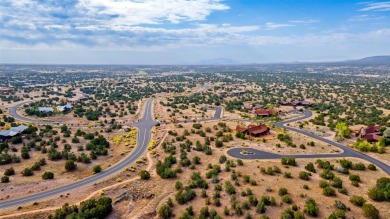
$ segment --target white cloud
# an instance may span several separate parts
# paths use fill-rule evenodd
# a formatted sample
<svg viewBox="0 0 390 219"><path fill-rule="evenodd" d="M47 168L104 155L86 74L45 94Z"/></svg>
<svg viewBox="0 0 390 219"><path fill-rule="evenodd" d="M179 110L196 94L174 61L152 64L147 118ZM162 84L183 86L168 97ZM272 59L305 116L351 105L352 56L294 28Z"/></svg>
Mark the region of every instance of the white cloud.
<svg viewBox="0 0 390 219"><path fill-rule="evenodd" d="M364 15L358 15L354 16L347 20L349 22L358 22L374 20L379 20L387 18L384 16L374 16L366 14L362 14Z"/></svg>
<svg viewBox="0 0 390 219"><path fill-rule="evenodd" d="M280 24L271 22L267 22L265 25L266 28L269 29L274 29L284 27L291 27L296 25L292 24Z"/></svg>
<svg viewBox="0 0 390 219"><path fill-rule="evenodd" d="M226 5L221 3L220 0L146 0L142 1L116 0L81 0L77 6L80 11L85 11L88 16L108 16L113 17L108 24L121 25L158 24L167 21L173 23L180 23L186 21L203 21L212 11L226 10L230 8Z"/></svg>
<svg viewBox="0 0 390 219"><path fill-rule="evenodd" d="M366 4L366 7L363 8L358 11L390 11L390 3L388 0L387 2L383 2L369 3Z"/></svg>
<svg viewBox="0 0 390 219"><path fill-rule="evenodd" d="M305 24L311 24L320 22L320 20L310 19L308 20L289 20L290 23Z"/></svg>

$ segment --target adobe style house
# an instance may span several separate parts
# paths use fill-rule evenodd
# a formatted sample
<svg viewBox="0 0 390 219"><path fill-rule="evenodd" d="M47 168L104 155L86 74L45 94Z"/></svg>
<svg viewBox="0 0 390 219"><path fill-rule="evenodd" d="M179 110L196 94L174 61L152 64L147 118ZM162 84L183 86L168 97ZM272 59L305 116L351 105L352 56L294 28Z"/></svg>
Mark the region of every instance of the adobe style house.
<svg viewBox="0 0 390 219"><path fill-rule="evenodd" d="M277 111L273 110L255 110L253 113L258 116L266 117L274 115L277 115L278 113Z"/></svg>
<svg viewBox="0 0 390 219"><path fill-rule="evenodd" d="M360 137L368 141L369 142L378 142L381 137L382 133L378 131L381 129L381 126L377 125L379 126L369 126L366 128L362 128L358 133L359 137Z"/></svg>
<svg viewBox="0 0 390 219"><path fill-rule="evenodd" d="M239 132L252 136L257 137L264 135L269 134L270 128L265 125L250 125L247 127L242 127L238 126L236 127L236 131Z"/></svg>

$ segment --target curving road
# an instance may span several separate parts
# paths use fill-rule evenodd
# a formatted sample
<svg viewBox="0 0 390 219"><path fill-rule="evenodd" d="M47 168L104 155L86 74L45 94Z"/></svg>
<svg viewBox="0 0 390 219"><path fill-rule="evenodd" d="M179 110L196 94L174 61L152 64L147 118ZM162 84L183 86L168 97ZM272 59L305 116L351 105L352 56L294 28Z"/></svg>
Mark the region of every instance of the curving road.
<svg viewBox="0 0 390 219"><path fill-rule="evenodd" d="M125 158L110 168L100 173L67 185L19 198L2 201L0 203L0 209L3 209L18 206L44 199L78 188L97 182L109 176L111 176L117 173L140 158L147 150L151 135L150 130L158 123L153 120L153 100L148 100L145 105L143 116L139 122L131 124L139 129L138 133L137 146L133 152ZM390 175L390 167L386 164L371 157L356 151L343 145L296 128L285 126L286 123L302 120L312 116L312 112L307 109L302 117L297 118L275 123L275 126L279 127L305 135L338 147L344 150L344 152L339 154L327 154L305 155L280 155L254 149L244 148L249 152L253 152L253 155L243 155L240 153L243 148L238 148L230 149L227 153L233 157L245 159L279 159L283 157L308 158L319 158L342 157L354 157L366 160L376 165ZM9 109L11 115L15 117L16 119L28 122L45 124L45 122L26 118L19 116L16 112L17 107L26 103L21 103ZM222 110L222 107L216 107L216 111L213 118L200 119L196 121L210 121L220 119ZM193 120L187 120L188 123ZM50 124L54 123L46 122Z"/></svg>
<svg viewBox="0 0 390 219"><path fill-rule="evenodd" d="M143 116L141 120L133 125L139 129L138 133L137 146L132 153L122 160L115 165L97 174L92 176L75 182L70 184L49 190L37 193L27 196L19 198L2 201L0 203L0 209L18 206L32 202L33 202L64 193L77 188L97 182L109 176L111 176L117 173L131 164L141 157L147 149L151 136L150 130L158 123L153 120L153 107L153 100L148 100L145 106Z"/></svg>
<svg viewBox="0 0 390 219"><path fill-rule="evenodd" d="M337 147L343 150L343 153L335 154L323 154L301 155L281 155L262 151L255 149L245 148L237 148L231 149L227 152L230 156L242 159L279 159L283 157L306 158L321 158L344 157L352 157L359 158L365 160L374 164L385 172L390 176L390 166L374 158L367 155L354 150L344 145L316 135L300 129L291 127L285 125L289 123L301 120L306 119L312 116L312 112L309 110L305 110L302 117L296 118L275 123L275 126L288 130L299 133ZM254 153L250 155L244 155L240 153L242 149L244 149L249 152Z"/></svg>
<svg viewBox="0 0 390 219"><path fill-rule="evenodd" d="M32 102L30 101L26 101L28 102L23 102L18 104L14 106L9 108L9 111L10 115L16 119L24 122L33 123L47 125L52 125L56 124L56 123L48 121L45 121L28 118L22 116L17 113L17 108L24 105L25 104Z"/></svg>

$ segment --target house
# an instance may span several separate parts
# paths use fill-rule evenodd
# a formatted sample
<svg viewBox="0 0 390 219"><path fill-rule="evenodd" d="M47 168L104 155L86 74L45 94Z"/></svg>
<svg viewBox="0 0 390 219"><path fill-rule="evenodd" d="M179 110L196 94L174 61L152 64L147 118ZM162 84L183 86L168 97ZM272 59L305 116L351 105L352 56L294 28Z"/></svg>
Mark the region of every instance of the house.
<svg viewBox="0 0 390 219"><path fill-rule="evenodd" d="M277 111L273 110L255 110L253 113L258 116L266 117L274 115L277 115L278 113Z"/></svg>
<svg viewBox="0 0 390 219"><path fill-rule="evenodd" d="M369 126L366 128L362 128L358 134L362 138L368 141L369 142L376 142L380 139L382 134L379 130L381 129L381 126L377 125L379 126Z"/></svg>
<svg viewBox="0 0 390 219"><path fill-rule="evenodd" d="M301 106L301 102L299 101L292 101L290 104L293 106Z"/></svg>
<svg viewBox="0 0 390 219"><path fill-rule="evenodd" d="M67 102L73 104L77 103L81 101L89 99L89 96L85 94L82 94L80 97L70 98L67 99Z"/></svg>
<svg viewBox="0 0 390 219"><path fill-rule="evenodd" d="M212 109L214 107L206 104L200 107L201 110L205 110L205 111L209 109Z"/></svg>
<svg viewBox="0 0 390 219"><path fill-rule="evenodd" d="M245 90L242 90L238 91L234 91L231 93L233 96L237 96L245 94L247 92Z"/></svg>
<svg viewBox="0 0 390 219"><path fill-rule="evenodd" d="M41 112L47 112L45 113L50 112L54 112L54 111L53 107L38 107L38 111Z"/></svg>
<svg viewBox="0 0 390 219"><path fill-rule="evenodd" d="M20 125L16 127L12 127L8 130L5 130L0 132L0 138L3 140L11 138L17 135L19 135L23 133L28 127L24 125Z"/></svg>
<svg viewBox="0 0 390 219"><path fill-rule="evenodd" d="M266 107L266 106L258 104L257 104L253 107L256 109L265 109Z"/></svg>
<svg viewBox="0 0 390 219"><path fill-rule="evenodd" d="M306 101L300 101L300 104L303 106L312 106L313 104L313 103Z"/></svg>
<svg viewBox="0 0 390 219"><path fill-rule="evenodd" d="M251 106L243 106L243 109L249 111L253 109L253 107Z"/></svg>
<svg viewBox="0 0 390 219"><path fill-rule="evenodd" d="M7 93L11 90L8 88L0 88L0 92L5 93Z"/></svg>
<svg viewBox="0 0 390 219"><path fill-rule="evenodd" d="M291 103L287 101L280 101L280 103L279 101L280 105L285 105L283 106L291 105Z"/></svg>
<svg viewBox="0 0 390 219"><path fill-rule="evenodd" d="M83 89L95 89L97 87L95 86L84 86Z"/></svg>
<svg viewBox="0 0 390 219"><path fill-rule="evenodd" d="M286 101L279 101L280 106L281 105L288 106L311 106L314 104L308 101L294 101L290 102Z"/></svg>
<svg viewBox="0 0 390 219"><path fill-rule="evenodd" d="M269 134L270 128L265 125L250 125L247 127L242 127L238 126L236 127L236 131L239 132L250 135L251 136L258 137L264 135Z"/></svg>
<svg viewBox="0 0 390 219"><path fill-rule="evenodd" d="M73 107L74 106L70 103L65 104L67 105L61 106L57 106L57 109L61 112L65 112L71 110Z"/></svg>

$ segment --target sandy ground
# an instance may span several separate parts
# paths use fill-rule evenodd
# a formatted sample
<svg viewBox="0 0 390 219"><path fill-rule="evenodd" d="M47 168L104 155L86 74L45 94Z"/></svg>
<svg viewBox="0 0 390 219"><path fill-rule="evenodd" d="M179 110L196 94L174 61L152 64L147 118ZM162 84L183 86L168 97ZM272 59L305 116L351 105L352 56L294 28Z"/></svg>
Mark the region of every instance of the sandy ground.
<svg viewBox="0 0 390 219"><path fill-rule="evenodd" d="M41 191L66 184L73 181L93 175L92 170L93 166L100 164L103 170L116 163L132 151L132 147L126 147L123 142L122 144L116 145L111 144L108 155L106 156L100 156L95 160L91 160L91 163L87 164L77 162L77 171L66 172L64 168L65 160L51 161L47 158L47 154L42 154L32 149L30 152L30 159L21 161L21 163L2 165L2 170L12 167L15 169L16 175L10 177L10 183L4 184L1 187L0 200L19 197L28 194L33 193L37 191ZM34 171L34 175L29 177L24 177L21 173L24 168L30 167L41 158L45 158L47 163L46 165L41 167L40 171ZM80 143L75 144L70 142L73 135L68 138L65 138L59 133L62 139L66 139L67 143L72 144L72 150L76 155L82 153L77 151L77 145L85 145L88 141L79 136ZM48 171L53 172L55 176L53 180L46 181L42 180L41 176L43 173ZM103 133L107 140L112 136L125 133L123 132L117 131L112 133ZM58 142L58 151L62 151L64 143ZM83 130L87 132L93 132L99 130L96 128ZM20 145L15 145L19 150L17 153L20 157ZM89 151L84 150L83 152L89 155ZM77 129L72 129L72 133L74 134Z"/></svg>
<svg viewBox="0 0 390 219"><path fill-rule="evenodd" d="M160 104L160 101L167 103L165 99L160 99L156 101L155 102L154 110L156 119L160 121L170 121L173 119L184 120L186 116L188 120L189 119L196 119L207 118L211 118L215 115L215 110L211 109L209 109L205 112L200 108L204 105L196 105L194 109L190 105L188 109L182 110L178 108L176 109L171 108L173 107L164 106ZM178 111L176 112L174 118L170 115L176 110ZM177 105L180 106L181 104ZM169 109L170 111L167 110Z"/></svg>
<svg viewBox="0 0 390 219"><path fill-rule="evenodd" d="M294 203L298 205L300 211L303 211L304 203L307 197L311 197L315 199L320 210L318 218L323 218L328 216L333 211L337 209L334 206L334 201L338 199L352 209L346 213L347 218L363 218L361 209L350 203L349 200L352 195L361 195L370 203L374 203L381 213L381 218L386 218L390 217L390 212L387 211L388 207L388 203L375 203L368 198L366 194L367 190L375 186L375 181L380 177L387 175L381 171L350 171L360 175L362 180L360 187L353 187L349 181L348 176L337 173L334 170L335 175L340 177L343 181L344 187L348 189L349 195L344 195L337 192L336 197L327 197L322 194L322 190L319 186L321 169L317 168L317 173L314 173L310 181L299 180L298 175L300 171L304 170L304 166L309 162L315 162L315 160L306 159L308 160L297 160L298 166L288 168L281 165L279 160L264 160L244 161L244 166L238 166L231 169L242 175L248 175L258 183L255 187L244 183L242 177L238 179L240 186L235 186L237 193L237 199L240 204L248 198L240 196L241 191L250 188L258 199L263 195L275 197L277 206L268 206L266 213L270 218L278 218L283 210L291 205L283 203L279 195L277 194L280 187L284 187L288 188L288 192ZM195 171L200 171L203 178L205 178L205 172L208 171L206 164L219 164L218 159L220 155L226 155L227 148L217 148L213 147L213 156L207 156L201 152L193 151L187 155L190 159L197 154L201 159L201 165L196 166L196 170L191 170L187 168L182 168L183 172L175 179L164 180L154 174L151 180L147 181L135 181L114 190L109 190L105 191L107 195L114 198L115 205L114 206L114 211L110 218L157 218L156 212L162 204L164 204L169 197L175 200L176 191L174 185L176 181L180 181L186 184L190 178L191 173ZM195 189L197 195L195 199L183 205L179 205L174 201L174 210L175 218L179 217L186 207L193 206L196 215L199 215L200 208L205 206L205 199L200 196L200 189ZM211 204L208 209L214 209L223 217L223 207L227 205L233 218L244 218L233 214L230 203L231 196L227 194L223 190L221 194L221 208ZM283 178L283 174L278 174L271 176L260 173L259 167L272 167L277 165L284 172L291 172L292 179ZM231 172L226 172L222 163L222 172L217 176L221 180L221 184L230 179ZM214 191L214 183L209 183L210 188L207 191L208 197L211 197ZM244 212L249 212L252 216L259 217L253 206L250 210L244 210ZM157 151L162 155L153 159L157 160L167 156L160 147ZM194 141L198 138L192 133L188 138ZM337 159L326 159L337 166ZM360 162L367 163L358 159L350 158L354 162ZM305 184L311 189L306 190L301 187ZM173 137L169 135L165 140L169 142ZM265 191L269 186L273 190L270 192ZM178 150L176 156L180 154Z"/></svg>

